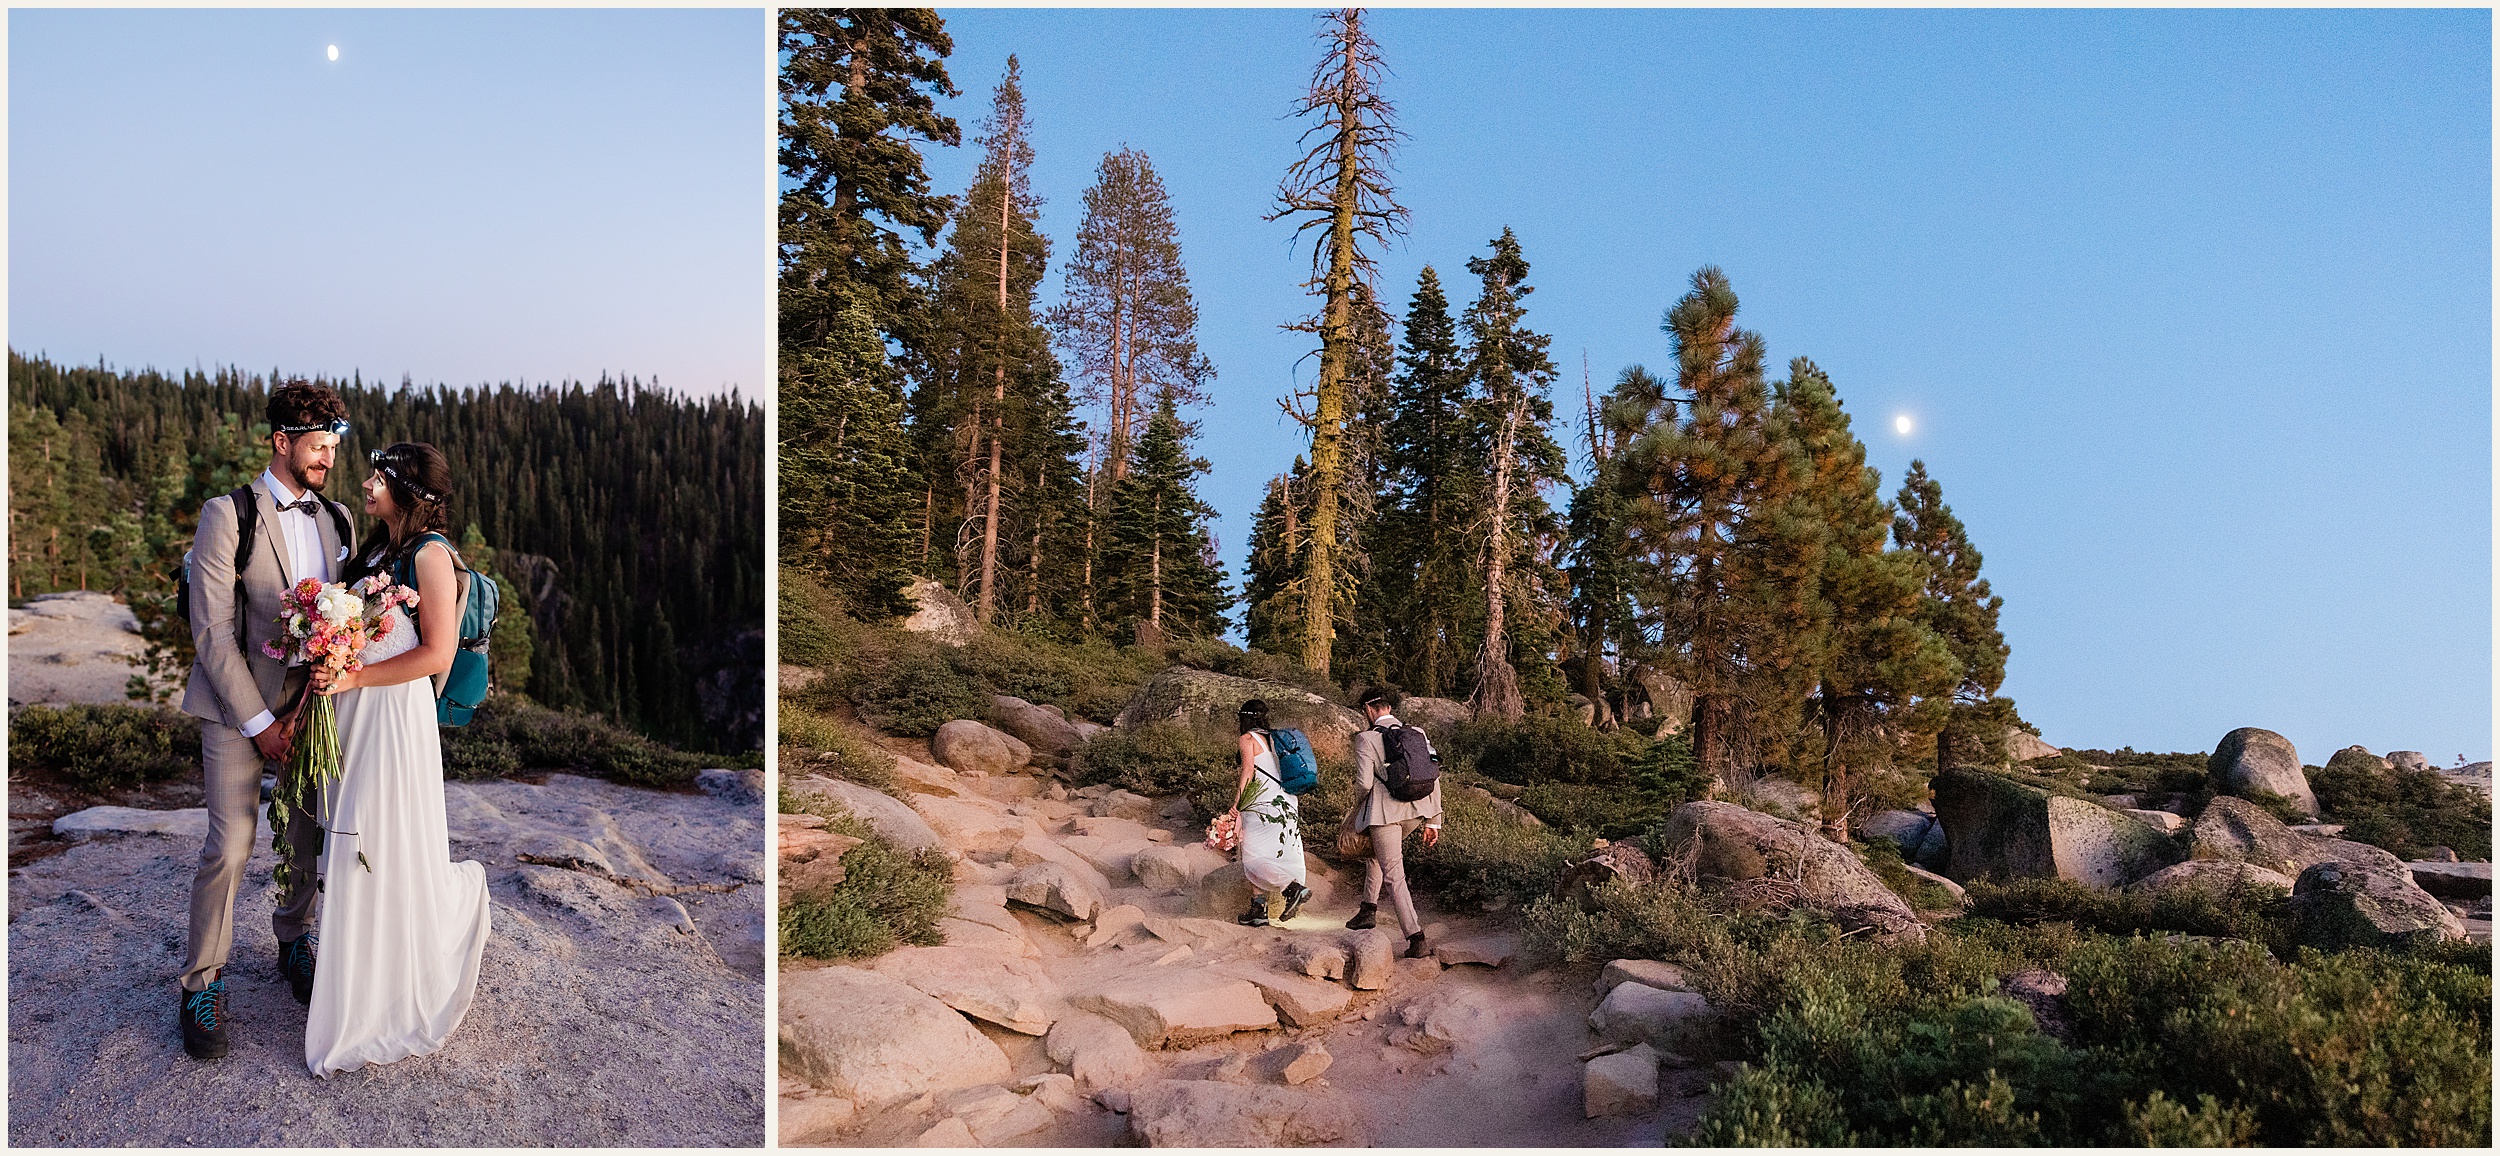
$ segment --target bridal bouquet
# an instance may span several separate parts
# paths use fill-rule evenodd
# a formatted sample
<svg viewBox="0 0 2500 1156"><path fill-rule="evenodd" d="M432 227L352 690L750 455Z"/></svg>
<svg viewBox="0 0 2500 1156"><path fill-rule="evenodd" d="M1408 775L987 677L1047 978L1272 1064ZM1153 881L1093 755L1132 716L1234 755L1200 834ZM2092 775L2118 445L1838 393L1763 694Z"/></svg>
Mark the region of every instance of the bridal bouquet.
<svg viewBox="0 0 2500 1156"><path fill-rule="evenodd" d="M331 678L363 667L359 656L372 641L389 636L395 621L386 612L394 605L414 608L419 601L415 590L391 582L387 575L374 574L351 585L304 579L282 595L278 637L263 646L264 653L273 659L298 660ZM292 863L291 845L285 836L291 814L306 809L318 788L339 780L342 770L334 701L314 692L309 682L288 718L295 736L286 767L271 797L270 818L281 879L300 869Z"/></svg>
<svg viewBox="0 0 2500 1156"><path fill-rule="evenodd" d="M1218 816L1210 823L1204 841L1206 846L1217 851L1230 851L1238 847L1239 833L1239 823L1237 814L1229 812Z"/></svg>

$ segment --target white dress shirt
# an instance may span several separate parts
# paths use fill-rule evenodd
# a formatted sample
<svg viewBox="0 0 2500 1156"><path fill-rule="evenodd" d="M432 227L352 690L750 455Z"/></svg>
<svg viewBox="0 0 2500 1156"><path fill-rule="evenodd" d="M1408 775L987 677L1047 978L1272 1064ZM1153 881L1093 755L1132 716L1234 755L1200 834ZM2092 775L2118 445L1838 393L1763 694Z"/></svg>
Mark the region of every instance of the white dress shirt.
<svg viewBox="0 0 2500 1156"><path fill-rule="evenodd" d="M299 581L308 576L326 583L333 579L329 558L321 546L319 531L319 512L280 509L277 522L293 579ZM268 469L258 479L279 507L305 497L291 491ZM265 709L243 724L241 731L247 737L253 737L275 722L273 713ZM301 660L293 660L289 665L299 665Z"/></svg>

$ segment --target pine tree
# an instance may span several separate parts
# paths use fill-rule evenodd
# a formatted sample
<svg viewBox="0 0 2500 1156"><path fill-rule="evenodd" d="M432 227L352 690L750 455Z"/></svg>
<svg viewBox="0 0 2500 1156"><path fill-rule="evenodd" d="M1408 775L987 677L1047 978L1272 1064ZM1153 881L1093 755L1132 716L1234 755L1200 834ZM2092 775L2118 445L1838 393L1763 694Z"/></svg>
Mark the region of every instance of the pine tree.
<svg viewBox="0 0 2500 1156"><path fill-rule="evenodd" d="M915 141L956 145L961 137L954 121L935 112L934 97L955 95L942 62L952 47L939 16L927 9L788 9L781 12L781 162L785 185L780 206L780 455L783 559L815 570L865 614L900 612L909 571L911 527L923 491L902 426L902 381L887 357L887 342L915 343L923 303L899 227L933 245L953 202L930 192Z"/></svg>
<svg viewBox="0 0 2500 1156"><path fill-rule="evenodd" d="M1298 218L1297 231L1323 230L1313 249L1313 277L1306 283L1323 301L1318 318L1297 328L1317 328L1321 341L1319 370L1307 414L1297 414L1311 431L1312 506L1309 548L1300 582L1305 614L1300 640L1302 665L1325 674L1329 669L1339 604L1337 543L1340 497L1346 469L1344 426L1349 410L1349 382L1358 342L1355 285L1371 281L1372 260L1364 242L1381 243L1402 230L1407 211L1395 203L1387 181L1391 148L1399 134L1379 83L1385 68L1376 46L1364 29L1361 9L1345 9L1322 14L1324 54L1294 115L1319 115L1302 139L1320 138L1288 171L1269 219Z"/></svg>
<svg viewBox="0 0 2500 1156"><path fill-rule="evenodd" d="M1852 810L1876 796L1864 773L1887 768L1893 744L1886 738L1915 700L1949 690L1958 672L1953 656L1919 616L1925 566L1917 555L1885 547L1893 510L1881 499L1879 472L1865 464L1865 447L1850 430L1850 421L1828 376L1808 358L1792 359L1788 379L1777 387L1777 404L1806 456L1806 481L1794 500L1825 533L1826 547L1816 593L1826 627L1814 641L1815 693L1811 713L1821 732L1819 763L1826 829L1846 843Z"/></svg>
<svg viewBox="0 0 2500 1156"><path fill-rule="evenodd" d="M1564 457L1548 432L1553 410L1547 391L1555 370L1546 352L1551 338L1524 328L1527 265L1514 233L1506 227L1488 257L1469 260L1467 268L1481 279L1480 295L1463 320L1469 339L1469 374L1475 388L1469 416L1483 431L1487 452L1483 466L1490 479L1480 531L1486 611L1484 634L1479 643L1471 705L1477 714L1516 719L1525 713L1514 659L1515 613L1524 620L1547 607L1551 554L1542 547L1553 539L1552 515L1542 496L1543 488L1564 476Z"/></svg>
<svg viewBox="0 0 2500 1156"><path fill-rule="evenodd" d="M934 9L787 9L780 10L780 163L785 183L780 204L780 335L785 349L826 346L849 308L864 306L882 333L903 338L914 308L913 264L898 229L919 233L923 245L936 243L952 201L930 192L915 141L956 146L961 136L955 121L936 112L935 97L957 95L942 63L953 45Z"/></svg>
<svg viewBox="0 0 2500 1156"><path fill-rule="evenodd" d="M1301 654L1300 638L1304 621L1299 590L1305 543L1302 512L1307 503L1307 464L1297 456L1289 471L1271 478L1256 513L1248 547L1243 598L1246 641L1249 648L1276 655Z"/></svg>
<svg viewBox="0 0 2500 1156"><path fill-rule="evenodd" d="M1048 259L1048 243L1035 228L1039 202L1028 187L1033 159L1016 58L1010 57L980 139L986 153L943 254L929 272L932 302L910 415L924 481L921 555L924 568L941 559L984 623L1018 604L1003 593L1022 537L1061 522L1052 509L1062 490L1055 475L1072 472L1082 442L1070 443L1069 405L1046 332L1035 320L1032 303Z"/></svg>
<svg viewBox="0 0 2500 1156"><path fill-rule="evenodd" d="M1437 272L1427 264L1409 301L1398 371L1393 377L1383 432L1380 529L1375 554L1377 618L1382 623L1393 659L1389 677L1414 694L1446 697L1460 685L1464 640L1478 630L1484 599L1472 565L1477 545L1463 529L1475 520L1483 454L1474 441L1477 428L1465 419L1470 376Z"/></svg>
<svg viewBox="0 0 2500 1156"><path fill-rule="evenodd" d="M1898 512L1891 525L1895 541L1924 562L1925 590L1918 618L1941 639L1961 669L1949 697L1939 696L1922 704L1923 731L1935 735L1935 765L1939 771L1961 762L1996 763L2004 758L2006 727L2020 724L2012 700L1998 697L2010 651L1997 624L2003 601L1980 575L1982 557L1942 497L1941 485L1929 476L1922 460L1914 460L1896 497Z"/></svg>
<svg viewBox="0 0 2500 1156"><path fill-rule="evenodd" d="M1352 334L1345 385L1347 418L1342 427L1342 467L1337 495L1333 632L1330 669L1344 685L1377 685L1386 681L1393 650L1379 616L1367 611L1380 599L1380 573L1374 553L1380 528L1385 442L1396 356L1391 318L1372 296L1369 285L1358 279L1352 288Z"/></svg>
<svg viewBox="0 0 2500 1156"><path fill-rule="evenodd" d="M908 580L913 516L920 490L905 429L899 376L887 362L885 344L863 302L852 299L822 347L784 350L781 357L780 491L782 560L819 572L832 588L850 597L855 610L870 616L904 612L902 589Z"/></svg>
<svg viewBox="0 0 2500 1156"><path fill-rule="evenodd" d="M1151 408L1167 397L1187 406L1205 404L1215 367L1196 347L1196 315L1169 197L1145 153L1124 149L1103 156L1094 185L1083 195L1087 214L1064 274L1063 298L1046 316L1061 346L1071 352L1081 384L1081 399L1103 415L1086 470L1075 616L1080 632L1094 629L1097 597L1096 569L1112 491L1124 476Z"/></svg>
<svg viewBox="0 0 2500 1156"><path fill-rule="evenodd" d="M1613 403L1639 431L1622 449L1619 482L1626 490L1626 529L1641 574L1635 601L1665 650L1666 664L1694 693L1693 749L1699 770L1724 783L1760 758L1794 719L1793 675L1780 666L1780 634L1800 602L1793 544L1763 519L1796 489L1803 466L1797 444L1772 422L1762 370L1763 341L1735 325L1738 298L1719 269L1705 266L1692 277L1692 289L1669 310L1662 327L1674 339L1679 397L1649 375L1626 376Z"/></svg>
<svg viewBox="0 0 2500 1156"><path fill-rule="evenodd" d="M1124 474L1133 447L1152 410L1167 396L1184 405L1205 405L1215 368L1196 346L1197 317L1168 196L1147 155L1131 148L1104 155L1095 184L1084 193L1086 218L1065 269L1063 299L1046 316L1061 345L1071 351L1082 388L1080 399L1105 414L1103 456L1115 485Z"/></svg>
<svg viewBox="0 0 2500 1156"><path fill-rule="evenodd" d="M1222 633L1224 610L1231 605L1221 564L1213 559L1205 523L1214 513L1195 493L1191 480L1209 469L1207 462L1188 454L1175 396L1163 395L1133 454L1132 466L1114 486L1112 533L1104 551L1106 574L1112 578L1105 600L1106 619L1116 627L1126 627L1141 645L1157 646L1172 634L1211 636Z"/></svg>
<svg viewBox="0 0 2500 1156"><path fill-rule="evenodd" d="M1585 433L1590 447L1590 482L1574 490L1567 513L1565 574L1571 591L1569 610L1576 652L1576 688L1596 705L1596 724L1612 730L1617 718L1605 676L1610 661L1619 672L1635 660L1643 648L1633 600L1635 580L1630 543L1626 535L1627 503L1619 475L1618 448L1632 433L1608 417L1586 385L1584 368ZM1635 365L1622 373L1631 382L1617 386L1617 394L1659 392L1644 368Z"/></svg>

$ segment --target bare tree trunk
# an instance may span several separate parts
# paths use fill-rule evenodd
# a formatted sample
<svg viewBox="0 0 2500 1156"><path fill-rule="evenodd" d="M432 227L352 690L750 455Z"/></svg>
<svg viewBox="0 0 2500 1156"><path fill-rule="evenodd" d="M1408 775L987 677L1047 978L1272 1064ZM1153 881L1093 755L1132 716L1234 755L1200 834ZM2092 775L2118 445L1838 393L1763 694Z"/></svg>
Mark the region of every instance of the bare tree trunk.
<svg viewBox="0 0 2500 1156"><path fill-rule="evenodd" d="M1028 568L1028 602L1027 611L1029 615L1038 614L1040 609L1040 589L1039 574L1042 552L1043 534L1038 526L1034 532Z"/></svg>
<svg viewBox="0 0 2500 1156"><path fill-rule="evenodd" d="M1509 513L1517 434L1525 405L1525 394L1512 400L1505 413L1500 437L1495 449L1495 469L1486 570L1488 619L1483 646L1479 653L1472 707L1477 717L1491 716L1514 720L1524 717L1524 708L1515 671L1507 657L1506 618L1506 582L1509 559Z"/></svg>
<svg viewBox="0 0 2500 1156"><path fill-rule="evenodd" d="M1008 268L1013 187L1011 174L1002 172L998 278L998 331L991 421L989 477L981 563L981 589L975 620L984 627L990 623L994 612L998 521L1000 512L1003 427L1003 405L1007 351Z"/></svg>
<svg viewBox="0 0 2500 1156"><path fill-rule="evenodd" d="M924 518L919 553L919 570L924 576L928 571L932 526L934 518L934 482L924 487Z"/></svg>
<svg viewBox="0 0 2500 1156"><path fill-rule="evenodd" d="M1081 629L1089 635L1095 630L1095 608L1094 565L1096 550L1096 537L1100 514L1098 500L1098 493L1103 464L1098 460L1088 464L1086 506L1087 510L1081 593Z"/></svg>

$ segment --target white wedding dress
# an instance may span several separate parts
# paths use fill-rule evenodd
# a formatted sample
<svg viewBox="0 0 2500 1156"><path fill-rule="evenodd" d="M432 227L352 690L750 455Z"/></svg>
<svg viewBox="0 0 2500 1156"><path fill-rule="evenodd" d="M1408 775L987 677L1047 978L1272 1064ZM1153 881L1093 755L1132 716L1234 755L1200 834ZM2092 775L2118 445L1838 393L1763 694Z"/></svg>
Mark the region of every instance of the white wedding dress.
<svg viewBox="0 0 2500 1156"><path fill-rule="evenodd" d="M1238 833L1240 862L1246 880L1261 892L1273 893L1306 881L1306 866L1299 827L1298 800L1282 790L1277 756L1271 741L1262 736L1263 749L1253 760L1254 773L1241 808Z"/></svg>
<svg viewBox="0 0 2500 1156"><path fill-rule="evenodd" d="M323 1076L437 1051L458 1026L473 1000L490 919L484 870L476 861L450 862L440 742L431 680L421 679L397 685L359 688L335 696L343 772L329 793L328 834L320 866L325 880L316 975L306 1030L306 1061L313 1074ZM387 612L398 620L359 657L370 665L415 647L417 632L400 607Z"/></svg>

